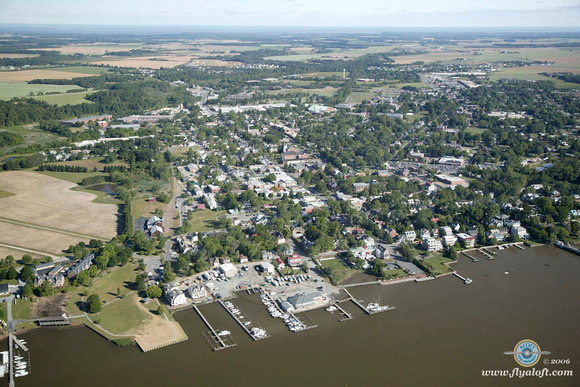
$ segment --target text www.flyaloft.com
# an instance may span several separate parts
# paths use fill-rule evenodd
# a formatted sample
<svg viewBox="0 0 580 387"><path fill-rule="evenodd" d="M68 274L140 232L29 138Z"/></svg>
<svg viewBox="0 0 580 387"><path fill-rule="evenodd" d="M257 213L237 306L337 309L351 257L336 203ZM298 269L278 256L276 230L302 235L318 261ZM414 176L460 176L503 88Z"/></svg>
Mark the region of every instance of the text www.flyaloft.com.
<svg viewBox="0 0 580 387"><path fill-rule="evenodd" d="M511 370L482 370L482 376L501 377L508 377L512 378L516 377L520 378L527 377L537 377L541 378L543 377L566 376L573 376L573 370L553 370L551 371L546 368L540 370L532 369L525 369L515 368Z"/></svg>

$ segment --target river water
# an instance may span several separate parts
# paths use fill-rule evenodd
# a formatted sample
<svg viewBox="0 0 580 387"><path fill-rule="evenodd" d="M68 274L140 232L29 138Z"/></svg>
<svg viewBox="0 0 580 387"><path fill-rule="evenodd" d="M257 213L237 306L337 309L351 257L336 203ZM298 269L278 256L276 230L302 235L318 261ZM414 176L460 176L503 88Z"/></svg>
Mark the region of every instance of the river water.
<svg viewBox="0 0 580 387"><path fill-rule="evenodd" d="M38 330L22 335L31 351L32 374L17 379L17 386L172 386L205 385L356 386L406 385L482 386L495 385L579 385L578 377L530 378L518 379L482 377L482 370L511 370L517 366L512 356L504 355L503 351L512 351L516 343L523 339L533 339L544 350L553 353L541 359L570 359L571 365L548 365L549 370L571 369L576 376L580 371L580 302L580 257L552 247L539 247L520 250L513 248L499 252L493 261L482 259L476 264L461 256L456 266L458 272L473 279L473 284L467 285L452 275L432 281L385 286L374 285L350 289L355 297L396 306L396 310L368 316L350 302L343 303L344 308L353 313L354 320L338 322L337 317L323 310L308 312L308 318L319 324L318 328L298 333L289 332L281 320L271 318L256 295L241 294L234 302L243 313L257 322L271 334L270 338L255 343L217 303L200 307L214 328L231 330L238 347L212 352L201 332L208 330L193 309L175 314L190 339L186 342L142 354L138 348L117 348L86 328ZM544 368L540 361L534 368Z"/></svg>

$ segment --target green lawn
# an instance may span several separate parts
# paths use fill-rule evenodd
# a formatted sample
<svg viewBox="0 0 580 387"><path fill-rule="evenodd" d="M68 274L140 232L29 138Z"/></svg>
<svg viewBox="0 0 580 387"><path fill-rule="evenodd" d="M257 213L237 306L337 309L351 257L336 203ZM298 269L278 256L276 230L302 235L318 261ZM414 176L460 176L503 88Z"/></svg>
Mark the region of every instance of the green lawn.
<svg viewBox="0 0 580 387"><path fill-rule="evenodd" d="M437 256L425 259L424 262L429 264L432 266L433 274L438 275L448 273L452 271L447 265L444 265L444 263L448 263L453 261L453 260L449 258L443 257L443 255L437 255Z"/></svg>
<svg viewBox="0 0 580 387"><path fill-rule="evenodd" d="M318 262L324 267L333 269L333 273L336 283L339 283L347 279L354 274L361 271L349 268L344 265L340 259L335 258L335 259L324 260Z"/></svg>
<svg viewBox="0 0 580 387"><path fill-rule="evenodd" d="M7 321L7 303L5 302L0 302L0 309L2 312L0 316L3 321Z"/></svg>
<svg viewBox="0 0 580 387"><path fill-rule="evenodd" d="M32 308L33 303L22 299L17 299L15 304L12 305L12 315L13 319L18 320L23 320L30 319Z"/></svg>
<svg viewBox="0 0 580 387"><path fill-rule="evenodd" d="M0 82L0 100L8 100L17 97L29 97L31 93L36 94L40 92L44 93L51 92L63 93L69 90L77 90L81 91L82 89L75 85L59 85L37 84L29 84L25 82Z"/></svg>
<svg viewBox="0 0 580 387"><path fill-rule="evenodd" d="M385 275L386 275L385 279L390 279L407 277L408 275L404 270L400 269L392 269L394 270L389 270L385 271Z"/></svg>
<svg viewBox="0 0 580 387"><path fill-rule="evenodd" d="M68 314L72 316L82 315L85 312L81 309L82 305L82 295L87 288L82 286L80 287L73 287L69 294L69 298L65 307Z"/></svg>
<svg viewBox="0 0 580 387"><path fill-rule="evenodd" d="M96 314L91 314L90 317L92 321L100 320L100 325L104 328L115 334L125 334L129 331L135 329L145 321L153 317L151 312L147 312L142 309L136 304L139 297L136 293L132 294L109 305L104 305L102 311Z"/></svg>
<svg viewBox="0 0 580 387"><path fill-rule="evenodd" d="M363 101L367 101L371 99L376 96L376 93L369 91L367 92L354 92L349 95L348 103L353 104L359 104Z"/></svg>
<svg viewBox="0 0 580 387"><path fill-rule="evenodd" d="M489 129L474 128L473 127L465 129L465 132L472 134L481 134L487 130Z"/></svg>
<svg viewBox="0 0 580 387"><path fill-rule="evenodd" d="M165 203L157 202L147 202L144 197L138 197L132 199L131 203L132 215L135 220L141 217L145 217L147 218L152 216L155 214L155 210L159 209L163 210Z"/></svg>
<svg viewBox="0 0 580 387"><path fill-rule="evenodd" d="M217 218L219 216L226 213L226 211L214 211L205 209L207 210L201 210L194 212L193 218L190 221L192 228L194 232L205 232L210 231L214 229L213 223Z"/></svg>
<svg viewBox="0 0 580 387"><path fill-rule="evenodd" d="M84 91L86 92L69 93L50 95L38 96L32 97L35 99L40 100L56 105L61 106L69 104L72 105L83 103L92 103L92 101L86 100L84 97L95 92L93 91Z"/></svg>
<svg viewBox="0 0 580 387"><path fill-rule="evenodd" d="M6 191L0 190L0 198L11 197L9 196L13 196L16 194L11 193Z"/></svg>
<svg viewBox="0 0 580 387"><path fill-rule="evenodd" d="M98 294L101 300L109 302L117 298L117 288L120 288L123 295L133 290L130 288L134 281L137 274L135 270L138 265L135 263L128 263L123 267L115 267L104 272L101 277L96 277L90 287L87 289L90 294Z"/></svg>

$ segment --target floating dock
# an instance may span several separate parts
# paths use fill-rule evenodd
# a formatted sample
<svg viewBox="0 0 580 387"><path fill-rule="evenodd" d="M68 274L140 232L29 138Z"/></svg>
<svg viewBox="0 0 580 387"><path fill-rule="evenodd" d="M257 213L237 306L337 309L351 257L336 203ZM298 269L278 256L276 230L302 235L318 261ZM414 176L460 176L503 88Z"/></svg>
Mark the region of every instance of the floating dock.
<svg viewBox="0 0 580 387"><path fill-rule="evenodd" d="M212 349L216 351L237 346L237 343L226 343L217 333L211 325L203 315L196 305L193 305L193 308L198 314L210 330L211 338L213 340L207 340L211 342L213 341L216 345Z"/></svg>
<svg viewBox="0 0 580 387"><path fill-rule="evenodd" d="M488 260L491 260L495 258L492 255L482 248L481 248L477 250L478 252L487 257Z"/></svg>
<svg viewBox="0 0 580 387"><path fill-rule="evenodd" d="M337 308L337 309L340 313L340 317L339 322L342 322L350 320L353 318L351 314L347 312L341 307L340 306L338 302L332 305Z"/></svg>
<svg viewBox="0 0 580 387"><path fill-rule="evenodd" d="M462 276L456 272L453 272L453 276L454 275L460 279L466 284L470 284L472 282L471 279L467 278L466 278Z"/></svg>
<svg viewBox="0 0 580 387"><path fill-rule="evenodd" d="M270 335L266 333L266 335L261 337L259 337L251 333L251 332L235 314L225 305L225 303L220 300L217 300L220 304L230 315L254 341L257 341L271 337L270 336Z"/></svg>

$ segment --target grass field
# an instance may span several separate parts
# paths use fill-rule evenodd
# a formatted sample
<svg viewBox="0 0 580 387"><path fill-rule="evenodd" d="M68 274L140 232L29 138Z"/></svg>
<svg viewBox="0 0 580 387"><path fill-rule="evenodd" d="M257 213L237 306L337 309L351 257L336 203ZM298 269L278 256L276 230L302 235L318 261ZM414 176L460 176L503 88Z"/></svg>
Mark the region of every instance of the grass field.
<svg viewBox="0 0 580 387"><path fill-rule="evenodd" d="M101 300L104 301L109 302L117 298L117 288L121 288L121 294L125 295L131 291L131 287L136 277L136 268L139 266L135 263L128 263L122 267L117 267L109 269L100 276L93 280L93 284L88 289L89 293L94 294L98 294Z"/></svg>
<svg viewBox="0 0 580 387"><path fill-rule="evenodd" d="M489 129L483 129L471 127L466 129L465 128L465 132L472 134L481 134L487 130Z"/></svg>
<svg viewBox="0 0 580 387"><path fill-rule="evenodd" d="M107 51L111 52L122 51L126 51L139 48L145 46L145 44L137 43L121 43L117 44L113 43L96 43L94 44L75 44L65 45L55 48L40 49L47 51L58 51L64 54L73 54L77 53L87 55L102 55Z"/></svg>
<svg viewBox="0 0 580 387"><path fill-rule="evenodd" d="M78 160L59 162L58 165L65 165L80 166L87 167L91 173L96 166L98 171L103 171L105 166L110 166L127 165L127 163L121 162L117 162L110 164L100 163L105 158L101 157L94 158Z"/></svg>
<svg viewBox="0 0 580 387"><path fill-rule="evenodd" d="M371 99L376 96L376 93L369 91L367 92L353 92L349 95L348 99L348 103L355 104L359 104L363 101L367 101Z"/></svg>
<svg viewBox="0 0 580 387"><path fill-rule="evenodd" d="M71 190L75 184L33 172L13 171L0 173L0 189L12 192L16 195L0 199L0 212L3 217L46 227L59 229L86 235L91 235L108 239L116 235L116 221L117 205L97 204L92 202L96 196L92 194Z"/></svg>
<svg viewBox="0 0 580 387"><path fill-rule="evenodd" d="M453 270L448 267L443 263L448 263L453 261L452 259L444 257L442 255L438 255L430 258L426 258L424 261L427 263L431 264L434 268L434 273L432 274L438 275L448 273L452 271Z"/></svg>
<svg viewBox="0 0 580 387"><path fill-rule="evenodd" d="M63 67L58 67L47 69L45 70L49 71L64 72L92 75L99 75L110 71L110 69L94 66L65 66Z"/></svg>
<svg viewBox="0 0 580 387"><path fill-rule="evenodd" d="M193 217L190 221L194 232L206 232L215 229L213 222L221 215L226 214L226 211L199 210L194 213Z"/></svg>
<svg viewBox="0 0 580 387"><path fill-rule="evenodd" d="M136 294L132 294L111 304L104 306L101 312L90 316L93 320L100 319L100 325L112 333L117 334L128 334L137 328L147 320L154 317L154 316L138 306L135 298L139 298Z"/></svg>
<svg viewBox="0 0 580 387"><path fill-rule="evenodd" d="M158 55L146 57L132 57L108 58L96 60L91 63L102 65L116 67L147 68L158 69L162 67L165 68L170 68L188 63L196 57L191 55Z"/></svg>
<svg viewBox="0 0 580 387"><path fill-rule="evenodd" d="M29 301L26 301L22 299L17 299L15 304L12 305L12 316L14 320L25 320L31 318L32 307L33 303Z"/></svg>
<svg viewBox="0 0 580 387"><path fill-rule="evenodd" d="M536 66L520 67L503 69L499 71L491 73L488 75L490 79L495 80L505 78L509 78L535 80L546 80L554 82L557 88L570 89L580 89L580 84L571 83L541 75L539 73L546 72L550 73L557 72L567 72L580 73L580 63L577 69L572 68L568 69L559 67L547 66Z"/></svg>
<svg viewBox="0 0 580 387"><path fill-rule="evenodd" d="M25 146L33 144L45 144L63 139L65 137L60 137L55 134L37 129L35 125L27 125L23 126L0 127L0 130L4 130L12 132L20 135L23 139L23 144L15 146L7 147L0 148L0 155L4 155L8 154L18 147Z"/></svg>
<svg viewBox="0 0 580 387"><path fill-rule="evenodd" d="M339 258L334 258L336 259L331 259L320 261L320 264L325 267L333 269L334 277L337 283L347 280L351 276L356 273L360 271L346 267Z"/></svg>
<svg viewBox="0 0 580 387"><path fill-rule="evenodd" d="M44 101L54 105L63 106L68 104L73 105L83 103L92 103L92 101L86 100L85 97L90 94L94 93L94 91L88 91L84 92L68 93L51 95L37 96L32 97L35 99Z"/></svg>
<svg viewBox="0 0 580 387"><path fill-rule="evenodd" d="M301 88L285 89L279 90L267 91L267 94L277 95L281 94L292 93L303 93L309 95L317 95L327 97L331 97L335 95L338 89L329 87L322 89L307 89Z"/></svg>
<svg viewBox="0 0 580 387"><path fill-rule="evenodd" d="M165 203L157 202L147 202L145 197L143 197L133 198L131 203L132 215L135 220L141 217L150 217L154 215L156 210L159 209L163 210L165 206Z"/></svg>
<svg viewBox="0 0 580 387"><path fill-rule="evenodd" d="M394 270L389 270L385 272L386 277L384 278L388 279L401 278L408 276L408 275L404 270L400 269L392 269Z"/></svg>
<svg viewBox="0 0 580 387"><path fill-rule="evenodd" d="M72 85L54 85L32 84L28 84L25 82L8 82L2 80L2 73L0 73L0 100L8 100L17 97L29 97L30 93L37 94L41 92L44 93L51 92L64 93L69 90L81 90L78 86ZM53 98L53 95L49 96Z"/></svg>

